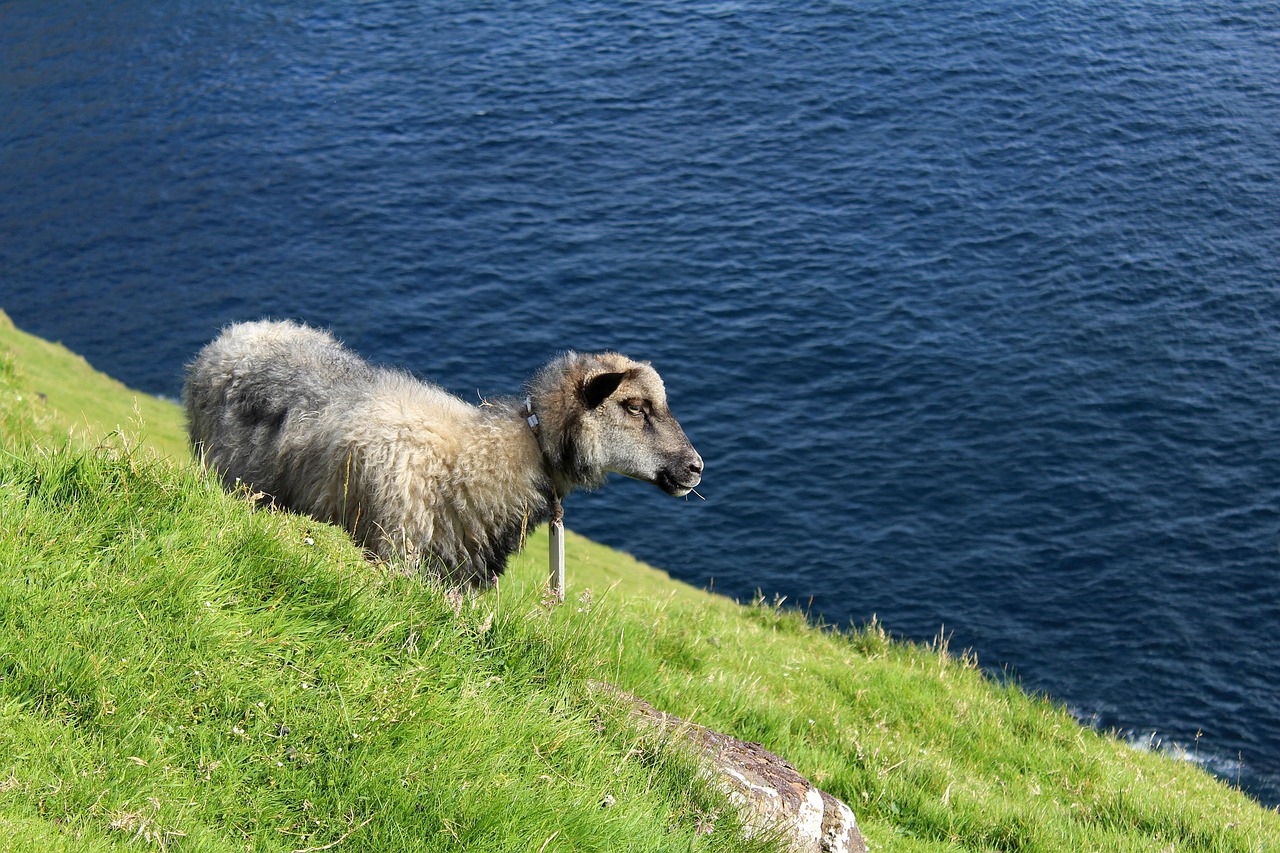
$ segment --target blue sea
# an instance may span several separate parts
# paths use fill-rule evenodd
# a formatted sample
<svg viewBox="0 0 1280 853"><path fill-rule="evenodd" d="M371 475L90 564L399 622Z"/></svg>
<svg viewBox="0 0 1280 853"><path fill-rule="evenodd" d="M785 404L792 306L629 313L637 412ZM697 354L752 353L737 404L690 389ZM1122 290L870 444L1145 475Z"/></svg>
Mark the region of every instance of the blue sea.
<svg viewBox="0 0 1280 853"><path fill-rule="evenodd" d="M1280 70L1280 5L1244 0L1061 2L628 2L324 1L0 2L0 305L21 327L79 350L97 367L145 391L177 398L185 362L226 323L272 315L326 326L364 355L432 378L466 398L510 392L560 349L615 349L652 361L666 379L673 408L708 464L700 500L676 500L624 479L567 502L568 525L702 586L746 601L759 591L844 626L877 619L898 636L971 649L990 672L1056 698L1086 723L1197 762L1271 806L1280 804Z"/></svg>

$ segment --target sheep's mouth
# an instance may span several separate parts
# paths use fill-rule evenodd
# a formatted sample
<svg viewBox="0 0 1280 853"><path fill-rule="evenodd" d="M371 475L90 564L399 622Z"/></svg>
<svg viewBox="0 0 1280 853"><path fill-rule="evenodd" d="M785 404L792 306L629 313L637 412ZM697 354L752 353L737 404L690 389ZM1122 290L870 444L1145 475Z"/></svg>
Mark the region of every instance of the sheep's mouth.
<svg viewBox="0 0 1280 853"><path fill-rule="evenodd" d="M689 494L701 481L701 476L694 476L688 479L679 479L663 471L653 482L668 495L675 497L683 497Z"/></svg>

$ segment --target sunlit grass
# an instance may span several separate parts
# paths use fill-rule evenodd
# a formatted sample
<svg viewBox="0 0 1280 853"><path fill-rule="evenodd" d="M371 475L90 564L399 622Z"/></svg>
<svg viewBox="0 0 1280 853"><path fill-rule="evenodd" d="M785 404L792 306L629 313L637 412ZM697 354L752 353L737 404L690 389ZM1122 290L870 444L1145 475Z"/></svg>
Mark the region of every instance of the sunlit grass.
<svg viewBox="0 0 1280 853"><path fill-rule="evenodd" d="M486 600L467 601L459 614L432 584L370 567L341 532L293 516L256 511L245 501L227 497L196 471L112 447L8 457L0 467L0 736L0 813L20 825L40 817L79 837L184 849L301 849L342 840L351 849L537 850L555 835L566 849L739 849L730 834L697 835L699 814L725 808L679 757L635 749L633 736L606 724L581 690L586 681L573 633L534 602L494 612Z"/></svg>
<svg viewBox="0 0 1280 853"><path fill-rule="evenodd" d="M0 382L6 374L6 361L19 366L24 379L20 385L9 381L8 399L0 399L0 417L8 417L18 407L35 416L40 434L74 435L81 440L93 440L116 429L128 429L136 434L140 432L148 447L176 459L185 459L188 453L180 409L177 403L138 392L96 371L81 357L59 345L31 335L15 327L9 317L0 309ZM21 434L13 425L0 421L6 435L13 438Z"/></svg>

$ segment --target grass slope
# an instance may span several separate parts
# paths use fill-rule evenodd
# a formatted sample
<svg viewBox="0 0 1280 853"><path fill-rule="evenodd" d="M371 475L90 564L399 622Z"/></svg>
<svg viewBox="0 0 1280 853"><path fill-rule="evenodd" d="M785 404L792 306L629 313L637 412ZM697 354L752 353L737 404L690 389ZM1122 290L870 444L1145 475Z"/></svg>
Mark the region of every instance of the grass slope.
<svg viewBox="0 0 1280 853"><path fill-rule="evenodd" d="M633 730L587 690L591 679L608 679L673 713L766 745L853 807L874 850L1254 851L1280 849L1280 817L1189 764L1146 753L1080 726L1057 705L987 679L969 658L889 639L879 626L836 633L762 601L744 606L690 587L630 558L575 536L568 544L571 603L552 612L541 605L546 535L537 532L497 591L464 603L458 614L432 585L367 563L342 532L300 517L254 509L175 458L181 443L177 407L139 402L145 447L121 438L95 443L64 438L69 420L97 429L131 423L133 395L56 347L12 346L13 328L0 328L0 706L0 850L521 850L766 850L739 840L732 809L700 780L686 758ZM56 403L109 398L114 407L66 414ZM38 371L26 369L32 351L44 360Z"/></svg>
<svg viewBox="0 0 1280 853"><path fill-rule="evenodd" d="M148 446L175 459L186 459L188 453L181 412L177 404L135 391L93 369L84 359L61 346L31 335L16 328L9 317L0 309L0 377L20 363L24 381L19 385L10 384L11 393L19 398L25 395L39 421L40 434L60 433L77 437L81 440L95 440L110 431L126 428L141 433ZM6 434L13 440L21 437L14 430L16 423ZM23 401L10 397L4 401L13 406Z"/></svg>

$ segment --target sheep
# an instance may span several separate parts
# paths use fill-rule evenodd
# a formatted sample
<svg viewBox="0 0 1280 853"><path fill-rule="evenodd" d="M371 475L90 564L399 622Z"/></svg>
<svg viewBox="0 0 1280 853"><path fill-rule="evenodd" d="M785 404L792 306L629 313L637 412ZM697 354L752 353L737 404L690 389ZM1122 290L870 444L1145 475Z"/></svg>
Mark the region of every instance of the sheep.
<svg viewBox="0 0 1280 853"><path fill-rule="evenodd" d="M246 485L272 504L340 525L376 557L432 573L452 587L476 589L494 584L530 529L559 513L560 501L577 488L597 488L611 471L651 483L673 496L687 496L700 482L704 464L668 408L663 381L650 365L614 352L588 354L569 351L552 360L527 382L524 395L486 401L478 407L403 371L370 365L327 332L290 321L256 321L229 326L189 364L183 395L193 453L231 489Z"/></svg>

